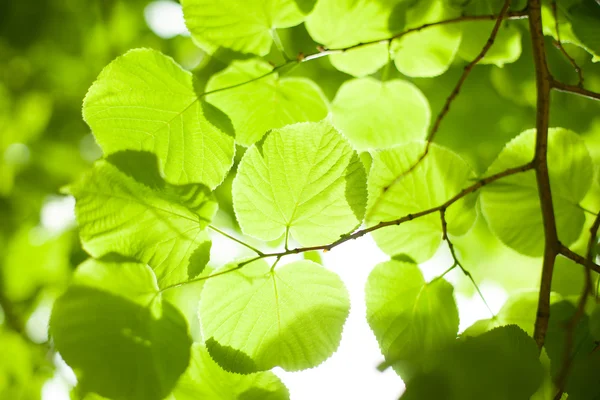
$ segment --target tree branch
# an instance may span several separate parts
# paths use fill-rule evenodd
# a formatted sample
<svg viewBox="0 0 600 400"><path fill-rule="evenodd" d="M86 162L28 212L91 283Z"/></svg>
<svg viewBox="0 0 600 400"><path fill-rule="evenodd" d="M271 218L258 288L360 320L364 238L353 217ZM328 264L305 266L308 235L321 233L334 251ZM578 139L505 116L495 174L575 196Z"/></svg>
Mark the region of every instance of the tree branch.
<svg viewBox="0 0 600 400"><path fill-rule="evenodd" d="M444 203L438 206L412 214L409 214L394 220L381 222L370 227L356 231L351 234L342 236L341 238L331 244L307 247L291 249L283 252L269 253L265 254L265 257L272 257L283 256L311 251L316 251L321 250L328 251L348 241L356 239L366 234L385 227L397 225L446 209L459 200L469 194L475 192L484 186L505 177L530 170L534 167L532 163L527 164L509 169L481 179L472 185L464 189Z"/></svg>
<svg viewBox="0 0 600 400"><path fill-rule="evenodd" d="M251 263L260 259L273 257L280 258L293 254L298 254L310 251L328 251L344 243L361 237L369 233L382 228L401 224L446 209L459 200L469 194L475 192L484 186L508 176L527 171L533 169L533 163L530 162L524 165L508 169L481 179L472 185L462 190L443 204L414 214L409 214L394 220L382 222L368 228L358 230L351 234L341 236L341 238L330 244L290 249L284 251L271 253L264 253L256 248L257 256L243 261L234 267L228 270L218 272L211 275L197 278L167 286L161 289L160 292L173 288L205 280L235 271ZM245 245L242 241L235 239L236 242Z"/></svg>
<svg viewBox="0 0 600 400"><path fill-rule="evenodd" d="M570 85L553 79L551 83L552 88L562 92L570 93L574 94L591 99L600 101L600 93L594 92L575 85Z"/></svg>
<svg viewBox="0 0 600 400"><path fill-rule="evenodd" d="M445 215L446 209L444 208L440 210L440 214L442 230L442 238L447 242L451 255L453 259L453 267L458 266L466 277L471 281L481 299L493 318L496 316L485 299L479 287L475 281L470 271L466 270L458 258L453 244L448 235L447 222ZM446 274L444 273L442 276Z"/></svg>
<svg viewBox="0 0 600 400"><path fill-rule="evenodd" d="M306 55L303 53L298 54L297 58L293 60L288 60L284 63L276 66L269 72L249 80L236 84L205 92L198 96L203 97L207 95L235 88L260 80L273 74L286 67L314 60L320 58L342 53L355 49L378 43L387 43L411 33L418 32L425 29L437 26L452 24L469 21L499 20L499 19L514 20L523 19L528 17L527 11L517 11L515 12L508 12L501 16L492 14L473 16L462 16L450 19L435 22L408 29L392 36L386 38L359 43L348 47L334 49L330 49L320 46L317 52Z"/></svg>
<svg viewBox="0 0 600 400"><path fill-rule="evenodd" d="M565 257L583 266L589 266L590 269L600 274L600 265L596 264L597 263L592 262L588 264L588 260L584 257L576 253L571 250L566 246L561 243L559 249L559 253Z"/></svg>
<svg viewBox="0 0 600 400"><path fill-rule="evenodd" d="M536 134L534 164L541 207L545 241L540 290L534 332L534 338L540 350L544 344L549 319L550 295L554 265L559 243L554 213L547 161L550 94L552 78L548 68L544 43L541 9L541 0L529 0L528 5L530 34L531 36L535 68L537 95L536 118Z"/></svg>

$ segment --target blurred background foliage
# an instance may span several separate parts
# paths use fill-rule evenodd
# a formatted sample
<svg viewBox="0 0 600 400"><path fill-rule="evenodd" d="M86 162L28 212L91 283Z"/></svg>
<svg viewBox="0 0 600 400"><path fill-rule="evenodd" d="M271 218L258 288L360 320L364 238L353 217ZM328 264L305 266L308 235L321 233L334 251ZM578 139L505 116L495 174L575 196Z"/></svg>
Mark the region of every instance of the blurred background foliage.
<svg viewBox="0 0 600 400"><path fill-rule="evenodd" d="M61 194L61 188L73 181L101 155L87 126L81 118L81 102L87 90L104 66L129 49L143 47L158 49L195 73L201 90L210 76L243 55L222 51L210 56L195 46L189 36L176 31L158 30L168 8L177 10L178 4L170 0L151 2L147 0L52 0L18 1L0 1L0 325L0 399L41 399L45 382L70 378L48 342L47 323L53 300L63 291L75 266L87 257L80 247L74 220L72 198ZM477 172L482 173L510 139L534 125L535 85L529 37L524 33L521 38L522 54L518 60L501 68L491 65L477 66L463 87L436 137L436 141L453 149L468 160ZM480 280L495 281L508 293L537 286L540 260L520 255L500 243L489 231L484 220L479 218L474 228L456 243L464 260L464 265ZM600 165L600 103L556 92L552 98L551 125L572 129L586 139L596 165ZM436 78L408 78L393 68L384 68L373 76L382 79L409 79L418 85L430 101L434 119L461 73L466 61L458 59L448 72ZM342 83L352 77L337 70L328 59L322 58L313 62L301 64L287 74L309 77L321 86L331 102ZM558 263L554 289L564 295L579 294L584 271L561 259ZM303 24L293 28L280 30L281 41L289 55L314 52L317 44L311 40ZM600 63L594 64L585 50L566 44L566 48L584 70L587 89L600 91ZM548 38L549 59L553 74L562 81L574 83L578 76ZM231 183L235 168L217 191L221 208L220 223L236 228L231 205ZM584 202L589 209L597 210L600 204L600 188L596 179L595 188ZM274 65L282 62L281 54L274 49L267 57ZM526 21L510 22L511 29L526 32ZM583 254L585 239L571 247ZM468 294L472 287L466 284L456 288ZM244 149L239 147L236 159L240 159Z"/></svg>

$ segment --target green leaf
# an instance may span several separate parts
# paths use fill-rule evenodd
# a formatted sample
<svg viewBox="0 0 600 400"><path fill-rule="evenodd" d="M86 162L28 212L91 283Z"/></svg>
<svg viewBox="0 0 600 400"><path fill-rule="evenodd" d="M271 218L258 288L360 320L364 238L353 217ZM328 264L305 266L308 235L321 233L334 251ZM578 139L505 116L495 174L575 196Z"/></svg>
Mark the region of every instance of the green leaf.
<svg viewBox="0 0 600 400"><path fill-rule="evenodd" d="M203 267L201 258L206 257L208 237L204 230L217 210L217 204L213 196L204 185L196 184L178 186L163 182L158 172L156 159L152 154L128 151L113 154L108 159L98 161L92 170L85 174L81 180L69 188L76 199L76 211L83 248L94 257L100 257L114 252L148 264L154 269L161 287L185 281L192 275L199 273Z"/></svg>
<svg viewBox="0 0 600 400"><path fill-rule="evenodd" d="M125 150L148 151L156 154L166 179L175 184L202 183L213 189L221 182L232 165L234 150L233 139L217 127L218 113L201 100L195 92L193 75L184 70L170 58L155 50L135 49L116 59L104 69L86 95L83 108L84 118L91 128L98 143L107 154Z"/></svg>
<svg viewBox="0 0 600 400"><path fill-rule="evenodd" d="M263 56L269 53L273 40L273 31L278 28L287 28L300 24L304 19L304 13L310 9L306 1L299 2L294 0L222 0L218 1L210 0L183 0L182 2L185 20L195 42L204 50L213 54L220 46L244 53L250 53Z"/></svg>
<svg viewBox="0 0 600 400"><path fill-rule="evenodd" d="M297 261L271 271L265 261L259 260L237 270L207 281L201 299L199 312L203 333L207 341L207 347L212 357L226 370L241 373L248 373L267 370L279 366L288 371L295 371L313 367L330 357L339 345L343 325L349 313L349 300L347 292L339 276L308 260ZM234 268L236 264L223 267L228 268Z"/></svg>
<svg viewBox="0 0 600 400"><path fill-rule="evenodd" d="M37 365L38 360L36 360L33 346L28 342L19 334L13 331L6 329L0 329L0 347L4 353L0 359L0 398L5 399L39 399L40 390L42 382L35 382L36 377Z"/></svg>
<svg viewBox="0 0 600 400"><path fill-rule="evenodd" d="M289 394L287 389L275 374L271 372L262 372L245 375L236 374L223 370L211 357L208 351L203 345L197 343L192 346L192 358L188 369L179 381L170 398L174 400L217 400L228 399L251 400L289 400Z"/></svg>
<svg viewBox="0 0 600 400"><path fill-rule="evenodd" d="M447 70L454 59L461 41L461 28L451 24L431 27L407 34L392 42L392 49L397 69L405 75L413 77L434 77L442 74ZM446 6L442 1L433 0L417 1L406 13L407 28L415 28L427 24L459 16L458 12Z"/></svg>
<svg viewBox="0 0 600 400"><path fill-rule="evenodd" d="M161 400L172 390L181 374L186 370L189 361L191 341L185 319L172 305L157 298L158 288L152 269L142 264L132 263L112 263L89 260L78 268L72 285L55 303L50 322L50 330L57 350L78 375L79 386L83 392L94 392L114 400Z"/></svg>
<svg viewBox="0 0 600 400"><path fill-rule="evenodd" d="M207 92L247 82L262 76L265 77L235 88L208 95L206 100L224 112L232 119L236 134L236 141L243 145L248 146L260 140L268 130L280 128L291 123L310 121L318 121L326 117L328 113L328 106L324 95L319 87L311 80L304 78L279 78L278 73L272 73L273 67L264 61L256 59L236 61L224 70L212 76L207 85Z"/></svg>
<svg viewBox="0 0 600 400"><path fill-rule="evenodd" d="M592 60L596 62L600 60L600 40L598 39L600 32L599 24L600 22L600 11L598 5L592 0L577 0L571 1L559 0L557 3L557 10L561 43L571 43L582 48L593 56ZM556 20L550 4L547 1L542 7L543 30L545 35L551 36L558 41L558 36L556 30Z"/></svg>
<svg viewBox="0 0 600 400"><path fill-rule="evenodd" d="M249 148L239 165L238 173L233 183L233 197L235 213L244 233L266 241L274 240L288 232L303 246L317 245L331 242L357 227L362 221L366 201L365 174L361 161L343 137L326 121L318 123L300 123L275 130L268 134L263 141Z"/></svg>
<svg viewBox="0 0 600 400"><path fill-rule="evenodd" d="M534 171L530 171L506 177L482 188L480 199L482 210L491 230L503 243L525 255L534 256L542 255L544 244L544 236L537 185ZM562 128L554 128L549 131L548 148L548 165L556 224L560 240L565 246L573 243L579 236L585 220L584 212L579 204L591 186L593 174L592 162L584 142L577 134ZM491 175L498 172L527 163L533 159L534 152L535 130L528 130L511 141L487 170L486 175Z"/></svg>
<svg viewBox="0 0 600 400"><path fill-rule="evenodd" d="M358 151L376 148L385 148L415 140L424 139L429 123L431 113L427 99L417 87L410 82L399 80L381 82L371 78L349 80L343 84L336 95L332 105L333 123L350 141Z"/></svg>
<svg viewBox="0 0 600 400"><path fill-rule="evenodd" d="M313 11L306 19L306 27L309 33L314 40L325 45L330 48L341 48L351 46L359 43L385 39L391 34L388 24L393 9L390 5L398 1L348 0L319 0Z"/></svg>
<svg viewBox="0 0 600 400"><path fill-rule="evenodd" d="M552 304L550 308L550 318L544 346L551 361L551 368L552 374L555 378L561 369L564 361L567 327L569 323L576 311L576 306L566 300ZM574 329L573 334L573 340L569 355L572 362L586 362L589 354L593 351L596 346L593 338L590 333L589 318L587 314L583 314Z"/></svg>
<svg viewBox="0 0 600 400"><path fill-rule="evenodd" d="M576 36L582 43L584 48L594 56L595 61L599 61L600 55L600 6L592 0L583 0L569 9L569 17L573 31Z"/></svg>
<svg viewBox="0 0 600 400"><path fill-rule="evenodd" d="M383 354L401 376L407 380L424 366L420 365L428 355L451 344L456 338L459 325L458 311L453 293L453 286L441 278L427 284L417 265L413 263L397 261L389 261L377 265L370 274L366 286L367 319L378 341Z"/></svg>
<svg viewBox="0 0 600 400"><path fill-rule="evenodd" d="M432 144L427 155L411 173L404 175L415 163L424 150L424 143L414 142L373 153L373 160L368 181L369 200L367 210L366 222L369 227L383 221L390 221L431 208L439 206L470 185L473 174L467 163L457 155L448 149ZM430 258L441 244L442 238L441 220L439 213L433 213L396 226L392 226L376 230L372 234L380 248L389 255L407 254L418 262L422 262ZM462 235L469 229L476 217L471 196L467 196L449 207L446 213L446 219L448 223L448 232L453 235Z"/></svg>
<svg viewBox="0 0 600 400"><path fill-rule="evenodd" d="M64 233L59 235L41 227L32 227L25 225L15 232L6 248L6 255L1 263L1 289L4 296L15 302L22 302L36 295L41 288L54 285L61 287L66 284L70 275L70 266L69 257L73 241L73 237L71 232Z"/></svg>
<svg viewBox="0 0 600 400"><path fill-rule="evenodd" d="M411 382L408 383L406 393L403 399L425 399L426 394L437 388L437 393L444 393L443 398L449 400L471 400L488 399L493 400L516 399L530 399L542 382L543 369L538 357L538 349L533 339L515 325L503 326L474 338L468 338L458 341L455 345L437 353L431 358L434 364L427 373L419 376L413 380L419 384L412 387Z"/></svg>
<svg viewBox="0 0 600 400"><path fill-rule="evenodd" d="M361 77L373 74L387 63L389 59L388 53L388 44L381 42L372 45L364 46L337 54L333 54L329 56L329 60L334 67L341 71L354 76Z"/></svg>

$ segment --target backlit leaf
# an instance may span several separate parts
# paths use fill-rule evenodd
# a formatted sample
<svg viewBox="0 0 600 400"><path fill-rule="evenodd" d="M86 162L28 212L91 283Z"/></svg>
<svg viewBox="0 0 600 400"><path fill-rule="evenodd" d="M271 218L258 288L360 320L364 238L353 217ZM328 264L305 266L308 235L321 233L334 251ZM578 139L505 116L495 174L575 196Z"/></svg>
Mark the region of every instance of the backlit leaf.
<svg viewBox="0 0 600 400"><path fill-rule="evenodd" d="M370 226L383 221L389 221L431 208L439 206L470 185L473 174L467 163L457 155L449 150L436 145L432 145L426 158L409 174L405 174L423 152L424 146L421 142L414 142L373 153L373 160L368 181L369 200L367 210L366 223ZM419 263L431 257L440 245L442 240L441 216L437 212L399 225L376 230L372 234L380 248L388 254L393 255L404 253L409 255ZM449 234L462 235L471 227L475 217L472 199L468 196L451 205L446 212Z"/></svg>
<svg viewBox="0 0 600 400"><path fill-rule="evenodd" d="M279 78L276 72L251 83L231 89L208 95L207 100L227 114L232 120L236 134L236 141L243 145L248 146L261 139L266 132L292 123L310 121L319 121L327 116L328 108L325 98L320 88L311 80L304 78ZM265 62L256 59L234 62L226 69L212 76L207 85L207 92L245 82L269 74L274 68Z"/></svg>
<svg viewBox="0 0 600 400"><path fill-rule="evenodd" d="M115 253L147 263L154 269L161 287L184 281L200 272L205 264L199 252L206 251L208 237L204 230L218 208L214 197L204 185L198 184L178 186L167 183L160 178L153 154L128 151L114 154L107 159L99 161L80 181L69 187L76 199L76 212L83 246L94 258Z"/></svg>
<svg viewBox="0 0 600 400"><path fill-rule="evenodd" d="M534 256L542 255L544 243L543 225L535 173L530 171L510 176L486 186L482 189L480 199L483 213L492 231L502 242L525 255ZM591 186L593 174L592 162L587 149L581 138L573 132L562 128L554 128L549 131L548 148L548 164L555 217L559 238L563 244L569 245L579 237L585 218L584 213L579 204ZM532 160L534 152L535 130L528 130L509 142L485 174L490 175L512 167L522 165Z"/></svg>
<svg viewBox="0 0 600 400"><path fill-rule="evenodd" d="M410 82L399 80L380 82L371 78L365 78L346 81L339 90L332 105L333 123L350 141L357 150L363 150L377 148L385 148L415 140L419 140L425 137L430 118L430 110L427 100L419 89Z"/></svg>
<svg viewBox="0 0 600 400"><path fill-rule="evenodd" d="M182 3L186 24L196 42L201 48L211 53L220 47L223 47L244 53L250 53L264 56L268 53L273 42L273 31L278 28L286 28L300 24L304 19L304 13L308 1L286 0L218 0L183 0Z"/></svg>
<svg viewBox="0 0 600 400"><path fill-rule="evenodd" d="M79 266L72 285L55 303L50 324L50 329L56 348L78 376L80 390L84 392L91 391L114 400L161 400L172 390L181 374L186 370L189 360L191 342L184 317L171 305L157 298L158 287L152 270L143 264L131 263L109 263L90 260Z"/></svg>
<svg viewBox="0 0 600 400"><path fill-rule="evenodd" d="M302 245L317 245L335 240L358 226L362 220L366 201L365 174L361 161L344 138L326 121L316 123L301 123L274 130L266 136L264 140L248 149L239 166L238 173L233 183L233 198L236 215L243 232L263 240L275 240L287 232Z"/></svg>
<svg viewBox="0 0 600 400"><path fill-rule="evenodd" d="M456 338L459 325L458 311L453 294L453 286L441 278L426 284L417 264L391 260L377 265L369 276L366 288L367 319L378 341L383 354L406 381L422 367L421 363L432 353L452 343Z"/></svg>
<svg viewBox="0 0 600 400"><path fill-rule="evenodd" d="M213 189L221 182L232 165L234 151L232 138L221 130L218 113L199 98L194 88L194 79L191 73L184 70L170 58L155 50L135 49L116 59L104 69L86 95L83 108L84 118L91 128L98 143L107 155L125 150L148 151L157 155L161 170L169 182L176 184L202 183Z"/></svg>
<svg viewBox="0 0 600 400"><path fill-rule="evenodd" d="M297 261L272 270L265 261L259 260L237 270L207 281L201 299L199 313L203 332L211 356L226 370L241 373L263 371L279 366L288 371L296 371L316 366L332 355L339 345L343 325L349 313L349 300L347 292L339 276L308 260ZM235 268L234 264L223 268Z"/></svg>

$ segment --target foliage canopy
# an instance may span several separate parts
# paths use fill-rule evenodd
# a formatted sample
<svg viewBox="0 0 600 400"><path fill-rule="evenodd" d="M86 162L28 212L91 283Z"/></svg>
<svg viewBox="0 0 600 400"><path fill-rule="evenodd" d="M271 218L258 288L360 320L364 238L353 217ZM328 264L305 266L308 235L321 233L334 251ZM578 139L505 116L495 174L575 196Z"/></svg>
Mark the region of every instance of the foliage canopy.
<svg viewBox="0 0 600 400"><path fill-rule="evenodd" d="M73 31L84 33L80 43L69 42L74 49L87 49L89 66L78 67L76 57L60 52L48 61L40 55L38 39L22 33L12 20L28 13L24 5L0 5L0 35L0 70L7 79L0 83L0 300L3 319L0 331L0 398L39 399L42 385L56 368L44 355L58 352L78 378L71 397L84 400L290 399L290 393L272 369L295 371L316 367L336 353L351 305L345 284L318 252L339 251L370 234L389 261L344 267L370 269L365 285L366 319L383 354L381 368L392 368L407 385L401 399L596 399L600 393L600 310L598 306L597 233L600 223L600 63L600 4L597 0L246 0L180 0L189 35L160 42L140 22L143 1L94 3L101 19L80 22ZM461 330L457 294L476 293L487 306L481 282L499 284L510 296L500 311ZM52 230L36 216L58 189L74 198L77 228ZM36 340L27 326L43 304L52 305L48 336ZM243 255L220 263L224 250L212 243L216 236L239 247ZM86 9L43 2L50 15L84 15ZM83 97L83 118L96 142L81 138L86 129L76 115ZM19 69L19 62L48 72L40 77ZM42 32L58 38L59 17ZM428 279L430 264L440 264L442 272Z"/></svg>

